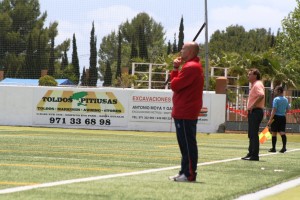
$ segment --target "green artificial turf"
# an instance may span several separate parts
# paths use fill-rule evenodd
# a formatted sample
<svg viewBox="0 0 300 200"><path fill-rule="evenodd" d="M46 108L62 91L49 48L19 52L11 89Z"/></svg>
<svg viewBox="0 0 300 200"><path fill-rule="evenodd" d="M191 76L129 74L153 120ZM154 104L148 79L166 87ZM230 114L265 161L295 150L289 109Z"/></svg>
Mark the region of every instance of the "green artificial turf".
<svg viewBox="0 0 300 200"><path fill-rule="evenodd" d="M0 192L5 189L60 181L134 172L141 172L145 170L175 167L171 169L158 170L153 172L75 183L40 188L0 195L0 199L58 199L73 199L163 199L233 199L245 194L255 192L292 179L300 177L299 159L300 155L300 134L288 135L287 149L295 151L282 154L278 153L260 157L260 162L251 162L238 159L247 154L248 139L246 134L198 134L199 162L197 182L193 183L180 183L169 181L168 176L176 174L180 163L180 155L176 139L175 133L95 130L69 129L26 127L14 127L0 126ZM268 141L260 147L260 154L267 154L272 142ZM279 136L277 149L281 148L281 141ZM209 162L221 161L231 159L226 162L207 163Z"/></svg>

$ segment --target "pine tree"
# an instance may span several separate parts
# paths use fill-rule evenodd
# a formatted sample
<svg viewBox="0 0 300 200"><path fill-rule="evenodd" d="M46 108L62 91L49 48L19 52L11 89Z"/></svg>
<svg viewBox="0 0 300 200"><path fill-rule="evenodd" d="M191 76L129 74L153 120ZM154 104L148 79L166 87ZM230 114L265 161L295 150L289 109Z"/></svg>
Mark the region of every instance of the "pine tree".
<svg viewBox="0 0 300 200"><path fill-rule="evenodd" d="M70 48L70 44L71 40L70 39L66 39L63 43L58 46L58 49L63 52L62 54L61 69L61 70L64 74L66 71L69 64L69 62L67 52L68 52ZM67 77L65 76L67 75L63 74L63 77Z"/></svg>
<svg viewBox="0 0 300 200"><path fill-rule="evenodd" d="M163 26L159 23L158 23L146 13L140 13L130 21L127 20L126 22L121 24L118 28L121 30L122 40L122 53L121 60L122 58L121 72L124 65L128 66L134 61L142 62L142 58L139 58L140 45L139 44L140 39L142 39L140 36L140 24L144 29L144 36L146 43L144 46L147 51L148 56L148 60L144 59L144 61L149 62L159 62L164 55L166 55L165 40L165 34ZM106 65L106 61L109 60L111 64L112 70L114 73L116 70L116 62L118 58L117 51L118 53L118 40L116 31L112 31L109 35L103 38L100 47L98 54L99 56L99 64L101 72L104 76ZM115 77L113 74L113 78ZM129 71L130 74L130 68Z"/></svg>
<svg viewBox="0 0 300 200"><path fill-rule="evenodd" d="M26 51L25 64L24 69L23 67L21 78L34 78L34 53L32 41L32 36L30 33L29 37Z"/></svg>
<svg viewBox="0 0 300 200"><path fill-rule="evenodd" d="M54 54L55 50L54 48L55 46L55 37L56 37L58 33L57 29L58 23L56 22L52 23L54 24L50 24L49 29L49 36L51 41L50 48L49 62L48 71L48 75L53 76L55 75L55 66L54 68L55 60L55 52Z"/></svg>
<svg viewBox="0 0 300 200"><path fill-rule="evenodd" d="M33 74L29 75L33 78L37 77L36 76L37 69L35 69L36 65L37 54L38 38L38 32L42 30L46 30L43 26L46 19L47 14L43 13L41 16L40 5L39 0L0 0L0 65L5 66L5 77L14 77L25 76L22 73L26 64L24 57L27 57L25 53L28 47L29 37L31 37L31 41L34 53L34 57L31 58L35 65L31 65ZM42 43L46 46L49 44Z"/></svg>
<svg viewBox="0 0 300 200"><path fill-rule="evenodd" d="M51 37L51 41L50 52L49 62L48 71L48 75L50 76L54 76L55 72L54 64L55 60L54 50L55 40L54 42L54 37Z"/></svg>
<svg viewBox="0 0 300 200"><path fill-rule="evenodd" d="M178 44L177 51L180 52L184 43L184 29L183 20L183 16L182 16L179 29L178 42Z"/></svg>
<svg viewBox="0 0 300 200"><path fill-rule="evenodd" d="M73 35L73 42L72 40L73 46L72 59L72 63L74 71L74 72L76 79L75 78L74 82L76 85L79 83L80 75L80 69L78 55L77 51L77 47L75 33Z"/></svg>
<svg viewBox="0 0 300 200"><path fill-rule="evenodd" d="M138 31L139 33L139 57L143 59L148 60L148 55L147 44L145 36L145 25L143 24L142 23L139 27Z"/></svg>
<svg viewBox="0 0 300 200"><path fill-rule="evenodd" d="M42 62L41 57L42 59L42 52L43 48L41 44L41 32L38 37L37 50L35 55L37 56L35 56L36 64L34 70L34 77L35 79L39 79L41 75L41 70Z"/></svg>
<svg viewBox="0 0 300 200"><path fill-rule="evenodd" d="M91 86L95 86L97 85L98 75L98 71L96 66L97 64L97 51L96 46L97 40L95 34L94 22L93 21L92 27L90 39L90 61L89 74L88 85Z"/></svg>

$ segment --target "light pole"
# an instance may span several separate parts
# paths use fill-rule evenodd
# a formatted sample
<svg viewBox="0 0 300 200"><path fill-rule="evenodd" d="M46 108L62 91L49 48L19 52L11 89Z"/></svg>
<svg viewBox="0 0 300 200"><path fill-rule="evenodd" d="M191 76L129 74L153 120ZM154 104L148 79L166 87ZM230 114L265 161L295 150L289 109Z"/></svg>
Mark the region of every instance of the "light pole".
<svg viewBox="0 0 300 200"><path fill-rule="evenodd" d="M205 0L205 24L206 22L205 31L205 74L206 80L205 78L206 82L206 91L208 91L209 87L209 60L208 55L209 57L208 44L208 22L207 5L207 0Z"/></svg>

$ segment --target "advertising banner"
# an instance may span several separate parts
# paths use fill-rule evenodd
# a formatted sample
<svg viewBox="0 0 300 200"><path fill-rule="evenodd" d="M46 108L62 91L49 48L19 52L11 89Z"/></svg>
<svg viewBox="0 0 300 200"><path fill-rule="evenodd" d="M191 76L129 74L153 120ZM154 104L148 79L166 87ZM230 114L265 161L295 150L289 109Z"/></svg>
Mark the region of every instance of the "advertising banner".
<svg viewBox="0 0 300 200"><path fill-rule="evenodd" d="M120 88L86 88L52 87L0 86L0 94L3 96L0 99L0 108L1 112L0 119L0 125L25 126L54 127L72 128L93 129L118 130L164 131L173 132L175 129L171 116L173 106L172 97L173 94L171 90L142 89ZM203 97L203 107L199 114L197 130L200 132L216 132L221 124L225 122L226 95L222 94L214 94L214 92L204 92Z"/></svg>
<svg viewBox="0 0 300 200"><path fill-rule="evenodd" d="M150 92L152 93L141 91L134 91L129 102L129 120L139 122L153 122L166 123L170 123L171 119L172 105L173 107L172 100L172 92ZM203 95L203 108L199 114L198 123L210 123L210 117L209 113L211 101L210 100L210 95Z"/></svg>
<svg viewBox="0 0 300 200"><path fill-rule="evenodd" d="M126 110L128 106L128 95L119 91L106 91L102 90L98 92L89 90L85 91L79 91L67 89L57 89L53 90L35 90L34 97L35 102L33 112L33 119L34 125L41 125L70 126L93 126L97 128L104 127L117 127L127 126L128 119Z"/></svg>
<svg viewBox="0 0 300 200"><path fill-rule="evenodd" d="M130 109L129 118L130 121L143 122L171 122L172 100L171 94L169 91L168 93L164 92L150 93L139 91L134 91L129 102Z"/></svg>
<svg viewBox="0 0 300 200"><path fill-rule="evenodd" d="M211 118L210 120L212 112L211 103L212 102L211 99L211 95L205 95L204 93L203 98L203 105L201 110L199 114L198 120L198 124L210 124L211 122Z"/></svg>

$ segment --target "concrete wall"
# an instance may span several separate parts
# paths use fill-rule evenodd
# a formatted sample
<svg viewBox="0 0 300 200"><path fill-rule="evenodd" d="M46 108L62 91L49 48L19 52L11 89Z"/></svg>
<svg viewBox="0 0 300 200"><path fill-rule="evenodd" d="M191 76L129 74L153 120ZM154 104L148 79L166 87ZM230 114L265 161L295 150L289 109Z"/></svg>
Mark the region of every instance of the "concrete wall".
<svg viewBox="0 0 300 200"><path fill-rule="evenodd" d="M172 90L143 90L112 88L80 88L58 87L42 87L0 86L0 125L25 126L56 127L91 129L128 130L175 132L175 127L171 118L172 102ZM204 108L203 112L199 113L198 132L211 133L217 131L220 124L225 123L225 95L212 92L204 92Z"/></svg>

